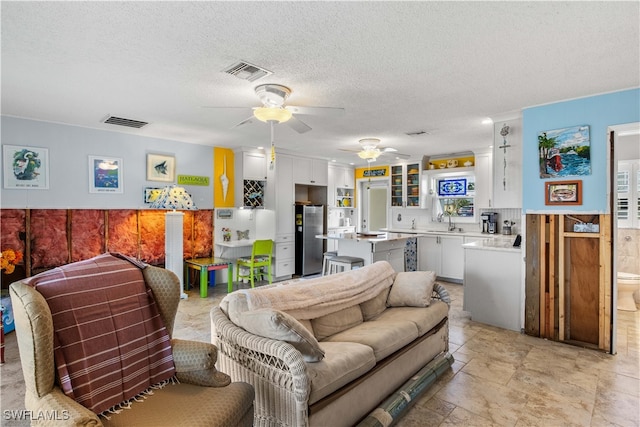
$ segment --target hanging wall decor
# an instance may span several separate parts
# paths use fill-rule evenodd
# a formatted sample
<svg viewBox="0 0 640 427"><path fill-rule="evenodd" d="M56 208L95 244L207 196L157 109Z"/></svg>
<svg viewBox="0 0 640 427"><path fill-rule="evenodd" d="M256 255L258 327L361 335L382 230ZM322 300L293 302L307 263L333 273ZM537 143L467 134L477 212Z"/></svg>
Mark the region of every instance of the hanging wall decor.
<svg viewBox="0 0 640 427"><path fill-rule="evenodd" d="M48 149L37 147L23 146L3 145L3 155L4 189L49 189L49 162Z"/></svg>
<svg viewBox="0 0 640 427"><path fill-rule="evenodd" d="M89 193L123 193L123 160L120 158L116 158L97 156L89 156Z"/></svg>
<svg viewBox="0 0 640 427"><path fill-rule="evenodd" d="M585 125L540 132L538 136L539 156L540 178L546 178L591 175L590 140L589 126Z"/></svg>
<svg viewBox="0 0 640 427"><path fill-rule="evenodd" d="M176 161L174 156L158 154L147 154L147 181L173 182L175 179L175 175Z"/></svg>

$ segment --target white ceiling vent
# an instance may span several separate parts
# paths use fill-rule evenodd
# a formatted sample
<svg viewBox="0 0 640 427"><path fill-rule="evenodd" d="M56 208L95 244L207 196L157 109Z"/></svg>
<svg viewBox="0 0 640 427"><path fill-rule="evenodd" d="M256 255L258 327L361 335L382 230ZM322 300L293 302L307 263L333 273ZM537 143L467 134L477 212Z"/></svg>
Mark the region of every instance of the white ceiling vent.
<svg viewBox="0 0 640 427"><path fill-rule="evenodd" d="M263 77L273 74L274 73L258 66L249 63L244 61L240 61L223 70L224 73L230 74L235 76L241 79L250 81L252 82Z"/></svg>
<svg viewBox="0 0 640 427"><path fill-rule="evenodd" d="M141 128L149 123L146 122L130 119L123 118L109 115L103 122L109 124L134 128Z"/></svg>

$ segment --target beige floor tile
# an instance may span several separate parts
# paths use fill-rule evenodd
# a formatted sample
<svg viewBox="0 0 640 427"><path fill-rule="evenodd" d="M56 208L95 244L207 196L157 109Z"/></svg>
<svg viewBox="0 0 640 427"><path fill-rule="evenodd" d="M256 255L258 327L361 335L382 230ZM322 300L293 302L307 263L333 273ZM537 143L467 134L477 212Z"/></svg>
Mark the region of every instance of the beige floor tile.
<svg viewBox="0 0 640 427"><path fill-rule="evenodd" d="M640 425L640 415L638 398L625 393L621 393L613 391L606 391L598 394L593 412L592 422L591 426L606 426L611 425L629 427L636 427Z"/></svg>
<svg viewBox="0 0 640 427"><path fill-rule="evenodd" d="M468 362L467 362L462 371L468 374L484 380L493 382L502 385L506 385L517 370L519 365L518 363L509 363L490 357L483 355L478 355Z"/></svg>
<svg viewBox="0 0 640 427"><path fill-rule="evenodd" d="M437 398L465 409L470 412L478 415L498 425L514 426L528 399L527 394L468 374L463 371L457 374L436 394Z"/></svg>
<svg viewBox="0 0 640 427"><path fill-rule="evenodd" d="M529 394L529 398L516 424L517 427L526 426L534 426L545 427L549 426L578 427L586 426L590 425L593 406L593 401L589 404L575 401L564 396L549 392L541 392L538 394Z"/></svg>
<svg viewBox="0 0 640 427"><path fill-rule="evenodd" d="M458 427L462 426L471 427L498 427L502 425L481 416L473 413L463 408L457 407L440 425L440 427Z"/></svg>

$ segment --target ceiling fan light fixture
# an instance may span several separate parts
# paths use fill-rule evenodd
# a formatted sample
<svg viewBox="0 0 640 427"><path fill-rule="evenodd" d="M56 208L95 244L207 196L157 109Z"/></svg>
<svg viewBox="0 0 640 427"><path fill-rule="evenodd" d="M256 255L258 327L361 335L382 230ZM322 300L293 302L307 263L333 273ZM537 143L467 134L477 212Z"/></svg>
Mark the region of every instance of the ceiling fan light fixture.
<svg viewBox="0 0 640 427"><path fill-rule="evenodd" d="M284 108L276 107L261 107L254 109L253 115L259 120L263 122L275 121L281 123L288 121L292 117L292 113Z"/></svg>
<svg viewBox="0 0 640 427"><path fill-rule="evenodd" d="M382 153L379 149L375 148L367 148L357 153L359 157L366 160L373 161L377 159Z"/></svg>

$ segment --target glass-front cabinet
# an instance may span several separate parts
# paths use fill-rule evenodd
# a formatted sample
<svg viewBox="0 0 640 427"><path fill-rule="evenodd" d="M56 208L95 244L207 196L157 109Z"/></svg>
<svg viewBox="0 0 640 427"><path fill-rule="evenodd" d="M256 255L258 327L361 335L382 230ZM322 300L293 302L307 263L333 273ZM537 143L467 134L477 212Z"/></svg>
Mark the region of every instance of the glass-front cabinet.
<svg viewBox="0 0 640 427"><path fill-rule="evenodd" d="M391 165L391 207L420 207L420 182L421 170L419 162L396 165Z"/></svg>

